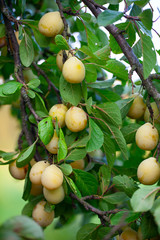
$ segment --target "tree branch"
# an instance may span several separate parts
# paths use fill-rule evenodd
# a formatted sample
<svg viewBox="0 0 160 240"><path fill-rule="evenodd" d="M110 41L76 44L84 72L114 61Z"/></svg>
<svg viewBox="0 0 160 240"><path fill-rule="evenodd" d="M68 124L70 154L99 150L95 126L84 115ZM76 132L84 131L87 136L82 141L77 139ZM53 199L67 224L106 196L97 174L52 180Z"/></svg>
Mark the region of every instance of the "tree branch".
<svg viewBox="0 0 160 240"><path fill-rule="evenodd" d="M68 34L67 35L68 29L68 24L64 16L63 12L63 8L60 0L56 0L56 2L58 6L60 14L64 24L64 27L63 36L66 38Z"/></svg>
<svg viewBox="0 0 160 240"><path fill-rule="evenodd" d="M38 73L39 74L43 76L47 82L49 86L49 92L51 88L52 87L55 92L55 93L57 97L58 103L61 103L62 102L61 99L59 90L57 89L53 83L48 77L46 73L35 63L33 62L32 64L37 71Z"/></svg>
<svg viewBox="0 0 160 240"><path fill-rule="evenodd" d="M91 210L90 211L95 213L96 214L97 214L100 219L102 224L105 225L106 222L109 222L109 218L106 216L107 212L106 211L102 211L94 207L87 202L82 199L78 198L75 194L71 193L70 192L70 197L73 199L77 200L80 204L84 206L84 207L87 211Z"/></svg>
<svg viewBox="0 0 160 240"><path fill-rule="evenodd" d="M39 117L34 110L30 101L30 99L27 94L25 87L25 83L22 70L22 67L19 54L19 47L12 25L10 21L14 19L13 16L11 19L11 15L6 4L5 0L0 0L0 8L2 12L6 29L8 36L12 45L13 53L15 68L14 70L17 81L22 83L24 85L21 90L21 94L26 104L35 118L37 122L41 119Z"/></svg>
<svg viewBox="0 0 160 240"><path fill-rule="evenodd" d="M135 70L140 78L142 82L143 86L147 91L149 95L151 95L154 99L156 103L159 110L160 110L160 95L157 90L152 83L149 76L147 79L144 79L143 74L143 67L134 53L132 49L127 42L124 37L116 26L112 24L109 25L105 27L113 36L119 45L126 58L127 58L131 67L135 66L136 69ZM95 1L92 1L92 3L86 0L83 0L84 4L89 8L96 18L97 18L101 11L98 7L97 9L95 5L93 2Z"/></svg>

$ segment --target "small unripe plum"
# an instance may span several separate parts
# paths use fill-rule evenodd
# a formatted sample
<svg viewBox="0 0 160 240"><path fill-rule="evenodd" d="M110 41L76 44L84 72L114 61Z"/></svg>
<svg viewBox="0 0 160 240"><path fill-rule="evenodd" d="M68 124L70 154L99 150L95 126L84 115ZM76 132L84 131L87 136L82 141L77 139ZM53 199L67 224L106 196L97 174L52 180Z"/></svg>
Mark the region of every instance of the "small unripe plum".
<svg viewBox="0 0 160 240"><path fill-rule="evenodd" d="M14 161L13 162L9 164L9 171L11 175L13 178L21 180L25 179L26 174L28 169L28 165L20 168L19 169L16 165L16 160Z"/></svg>
<svg viewBox="0 0 160 240"><path fill-rule="evenodd" d="M153 125L149 123L145 123L145 124L138 128L138 130L137 130L135 138L137 146L141 149L146 150L153 150L156 146L158 142L159 136L157 129L154 127L153 126Z"/></svg>
<svg viewBox="0 0 160 240"><path fill-rule="evenodd" d="M58 142L59 138L58 137L56 131L54 131L54 134L50 142L46 145L45 146L48 151L53 154L57 154L58 150Z"/></svg>
<svg viewBox="0 0 160 240"><path fill-rule="evenodd" d="M63 61L63 52L64 51L60 50L57 55L56 59L56 63L60 71L62 71L63 65L64 64ZM69 50L65 50L65 51L67 58L66 60L71 57L72 57L72 55L70 51Z"/></svg>
<svg viewBox="0 0 160 240"><path fill-rule="evenodd" d="M63 200L65 196L64 190L62 184L61 186L55 189L51 190L49 190L44 187L43 189L43 193L45 198L49 203L56 204L60 203L62 200L63 202Z"/></svg>
<svg viewBox="0 0 160 240"><path fill-rule="evenodd" d="M49 114L52 118L53 123L55 124L56 122L56 117L57 119L59 127L61 127L61 128L65 126L65 117L66 113L68 110L68 108L63 104L57 104L53 106L52 107L49 112Z"/></svg>
<svg viewBox="0 0 160 240"><path fill-rule="evenodd" d="M83 109L82 109L78 107L73 106L66 112L65 121L66 125L69 130L73 132L77 132L81 131L86 127L87 123L87 116Z"/></svg>
<svg viewBox="0 0 160 240"><path fill-rule="evenodd" d="M146 107L146 105L143 101L143 97L140 95L134 94L130 97L135 97L131 106L127 115L129 117L133 119L140 119L144 114Z"/></svg>
<svg viewBox="0 0 160 240"><path fill-rule="evenodd" d="M41 178L42 185L46 188L50 190L57 188L61 186L63 182L63 175L62 171L55 165L53 164L49 166L43 171Z"/></svg>
<svg viewBox="0 0 160 240"><path fill-rule="evenodd" d="M158 162L157 163L156 158L152 157L149 158L144 160L143 160L138 167L137 172L137 176L140 182L145 185L151 185L157 182L160 178L160 166Z"/></svg>
<svg viewBox="0 0 160 240"><path fill-rule="evenodd" d="M85 76L85 69L84 65L78 58L74 57L71 57L64 63L62 71L63 76L67 82L75 84L75 83L79 83L83 81Z"/></svg>
<svg viewBox="0 0 160 240"><path fill-rule="evenodd" d="M54 212L54 211L49 212L45 211L45 208L44 207L46 203L46 201L41 200L43 201L38 202L34 208L32 213L32 217L41 227L45 227L51 224L53 220L55 215Z"/></svg>
<svg viewBox="0 0 160 240"><path fill-rule="evenodd" d="M63 29L64 29L64 25L61 17L59 12L57 11L53 12L49 12L43 15L40 20L38 26L40 33L44 35L45 36L49 37L53 37L57 35L58 34L62 33Z"/></svg>
<svg viewBox="0 0 160 240"><path fill-rule="evenodd" d="M34 196L37 196L43 193L43 186L40 184L34 184L32 183L30 194Z"/></svg>
<svg viewBox="0 0 160 240"><path fill-rule="evenodd" d="M152 102L151 105L153 112L153 116L154 122L158 122L156 123L160 122L160 113L155 102ZM144 114L144 118L145 122L151 121L150 113L148 108L147 107Z"/></svg>
<svg viewBox="0 0 160 240"><path fill-rule="evenodd" d="M71 165L73 169L79 169L83 170L85 166L85 163L84 159L80 159L82 160L77 160L69 164Z"/></svg>
<svg viewBox="0 0 160 240"><path fill-rule="evenodd" d="M123 240L138 240L138 233L134 230L129 227L125 228L125 229L120 236L120 238L118 239Z"/></svg>
<svg viewBox="0 0 160 240"><path fill-rule="evenodd" d="M49 166L50 165L49 162L48 162L44 160L45 161L40 161L34 164L31 169L29 175L30 181L34 184L41 184L41 176L45 168Z"/></svg>

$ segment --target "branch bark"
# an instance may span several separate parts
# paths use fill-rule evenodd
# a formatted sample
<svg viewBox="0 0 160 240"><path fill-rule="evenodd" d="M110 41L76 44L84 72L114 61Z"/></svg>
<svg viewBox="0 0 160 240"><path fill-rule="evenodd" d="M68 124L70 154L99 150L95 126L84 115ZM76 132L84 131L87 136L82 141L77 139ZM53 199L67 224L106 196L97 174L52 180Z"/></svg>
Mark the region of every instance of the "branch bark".
<svg viewBox="0 0 160 240"><path fill-rule="evenodd" d="M154 86L151 80L150 76L146 79L144 79L143 74L143 67L134 53L132 49L127 42L124 37L116 26L112 24L109 25L105 27L113 36L119 45L126 58L127 58L129 63L131 67L135 67L135 70L140 78L142 82L143 87L147 90L148 94L153 97L156 103L159 110L160 110L160 94ZM91 2L87 0L83 0L83 3L89 8L96 18L97 18L101 11L98 7L97 9L95 2L94 4L94 1Z"/></svg>

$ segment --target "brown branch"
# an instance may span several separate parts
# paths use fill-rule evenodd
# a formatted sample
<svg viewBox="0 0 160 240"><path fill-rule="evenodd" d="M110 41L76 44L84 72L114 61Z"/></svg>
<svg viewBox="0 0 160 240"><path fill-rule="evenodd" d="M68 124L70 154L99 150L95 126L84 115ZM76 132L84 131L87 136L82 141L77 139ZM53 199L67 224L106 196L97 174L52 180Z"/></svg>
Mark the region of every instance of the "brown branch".
<svg viewBox="0 0 160 240"><path fill-rule="evenodd" d="M154 126L154 113L152 107L150 103L150 97L149 94L146 100L146 103L150 114L151 120L153 123Z"/></svg>
<svg viewBox="0 0 160 240"><path fill-rule="evenodd" d="M106 211L102 211L94 207L90 204L82 199L78 198L75 194L71 193L70 192L70 197L73 199L77 200L87 211L90 211L96 214L100 218L102 225L105 225L106 222L109 222L109 218L106 216L107 212Z"/></svg>
<svg viewBox="0 0 160 240"><path fill-rule="evenodd" d="M131 67L134 66L136 67L135 71L136 71L142 82L143 86L147 91L149 95L151 95L154 99L156 103L159 110L160 110L160 94L154 86L151 81L149 77L146 79L144 79L143 72L143 67L134 53L132 49L122 34L116 26L112 24L109 25L105 27L113 36L119 45L126 58L127 58ZM101 11L100 9L95 7L95 4L92 3L86 0L83 0L84 4L89 8L96 18L97 18Z"/></svg>
<svg viewBox="0 0 160 240"><path fill-rule="evenodd" d="M15 68L14 70L17 81L22 83L24 85L21 90L21 94L26 104L35 118L37 122L40 120L40 119L34 110L30 101L30 99L27 94L26 90L25 86L26 87L23 75L21 61L20 62L19 50L19 46L11 23L11 19L12 19L13 22L13 16L12 18L7 6L5 0L0 0L0 8L2 12L6 29L7 34L10 39L10 41L12 45L13 53Z"/></svg>
<svg viewBox="0 0 160 240"><path fill-rule="evenodd" d="M51 86L52 87L57 97L58 103L61 103L62 102L61 99L59 90L57 89L53 83L48 77L46 73L35 63L33 62L32 64L36 70L37 70L38 74L42 75L44 77L48 84L49 88L48 90L50 91L51 90Z"/></svg>
<svg viewBox="0 0 160 240"><path fill-rule="evenodd" d="M63 8L60 0L56 0L56 2L58 6L60 14L64 24L64 30L62 34L65 38L69 35L67 33L68 31L68 24L64 16L63 12Z"/></svg>
<svg viewBox="0 0 160 240"><path fill-rule="evenodd" d="M132 76L135 69L135 66L132 66L131 70L129 72L128 77L132 84L132 93L133 95L134 91L135 86L132 79Z"/></svg>
<svg viewBox="0 0 160 240"><path fill-rule="evenodd" d="M23 144L22 138L24 134L24 133L23 129L19 135L18 140L18 147L21 152L22 149L22 142Z"/></svg>

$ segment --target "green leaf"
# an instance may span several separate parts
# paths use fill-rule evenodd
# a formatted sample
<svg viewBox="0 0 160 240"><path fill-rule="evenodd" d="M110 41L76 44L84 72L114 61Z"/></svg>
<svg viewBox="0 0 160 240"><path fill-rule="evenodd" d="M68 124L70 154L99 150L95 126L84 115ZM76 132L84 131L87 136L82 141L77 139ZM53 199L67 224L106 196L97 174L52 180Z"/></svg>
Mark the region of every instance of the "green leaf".
<svg viewBox="0 0 160 240"><path fill-rule="evenodd" d="M38 111L44 112L47 116L48 114L48 112L45 105L44 101L41 96L37 93L34 94L36 94L35 101L35 110Z"/></svg>
<svg viewBox="0 0 160 240"><path fill-rule="evenodd" d="M102 165L104 166L101 166L98 173L100 181L100 186L102 194L103 195L108 188L110 182L111 176L111 172L110 168L106 165Z"/></svg>
<svg viewBox="0 0 160 240"><path fill-rule="evenodd" d="M116 151L115 146L112 140L111 141L111 137L108 134L104 133L104 140L103 147L105 152L108 165L110 169L113 167L116 157Z"/></svg>
<svg viewBox="0 0 160 240"><path fill-rule="evenodd" d="M69 153L65 159L66 160L71 160L76 161L74 160L79 160L83 159L86 155L87 153L86 148L83 148L79 149L75 149L70 152Z"/></svg>
<svg viewBox="0 0 160 240"><path fill-rule="evenodd" d="M61 96L65 102L69 102L70 103L73 105L77 106L81 99L82 95L81 84L72 84L68 82L64 79L62 75L61 74L60 83L60 87L59 85L60 91Z"/></svg>
<svg viewBox="0 0 160 240"><path fill-rule="evenodd" d="M58 162L66 157L67 153L67 145L65 141L64 135L62 130L60 127L59 134L58 151Z"/></svg>
<svg viewBox="0 0 160 240"><path fill-rule="evenodd" d="M113 178L113 183L117 189L118 188L121 191L125 192L130 198L137 189L137 187L132 178L127 177L129 176L123 175L124 176L119 175L114 177Z"/></svg>
<svg viewBox="0 0 160 240"><path fill-rule="evenodd" d="M82 171L84 170L74 169L73 171L75 178L75 182L82 195L85 196L95 194L97 194L98 184L97 180L94 175L88 172Z"/></svg>
<svg viewBox="0 0 160 240"><path fill-rule="evenodd" d="M128 159L128 151L127 147L126 142L121 131L119 130L120 129L110 124L108 124L109 128L110 131L117 144L121 151L125 159Z"/></svg>
<svg viewBox="0 0 160 240"><path fill-rule="evenodd" d="M87 152L90 152L100 148L103 144L104 140L104 136L103 133L96 123L90 118L89 119L89 140L87 144Z"/></svg>
<svg viewBox="0 0 160 240"><path fill-rule="evenodd" d="M118 192L108 195L104 196L103 199L104 200L108 203L113 204L119 204L123 202L128 200L128 199L127 195L123 192Z"/></svg>
<svg viewBox="0 0 160 240"><path fill-rule="evenodd" d="M29 67L33 61L34 59L34 50L31 38L25 33L24 32L24 36L20 44L19 51L20 49L20 58L22 63L25 67Z"/></svg>
<svg viewBox="0 0 160 240"><path fill-rule="evenodd" d="M133 102L134 98L127 98L129 99L125 99L119 100L115 102L118 106L120 110L122 118L123 120L125 118Z"/></svg>
<svg viewBox="0 0 160 240"><path fill-rule="evenodd" d="M112 124L118 127L122 125L122 120L120 110L116 103L110 103L106 102L108 103L104 103L97 105L97 108L99 112L103 117L104 120L111 123Z"/></svg>
<svg viewBox="0 0 160 240"><path fill-rule="evenodd" d="M135 221L139 218L141 214L139 213L135 213L131 211L125 210L123 211L121 211L117 213L112 215L111 220L111 225L117 225L121 222L124 215L126 215L125 221L126 223L130 223Z"/></svg>
<svg viewBox="0 0 160 240"><path fill-rule="evenodd" d="M102 81L98 81L91 83L87 83L87 87L94 88L102 89L105 88L105 89L111 87L114 82L116 78L111 78L113 79L109 79Z"/></svg>
<svg viewBox="0 0 160 240"><path fill-rule="evenodd" d="M74 194L78 196L80 199L82 197L80 192L78 188L72 179L66 176L65 177L65 178L70 187Z"/></svg>
<svg viewBox="0 0 160 240"><path fill-rule="evenodd" d="M99 40L96 35L95 35L93 31L92 31L88 28L86 27L88 38L87 36L88 44L88 45L92 52L97 52L95 51L99 50L99 45L101 44Z"/></svg>
<svg viewBox="0 0 160 240"><path fill-rule="evenodd" d="M40 47L48 47L49 43L50 45L51 39L51 38L45 36L39 32L38 28L32 27L33 32L36 40Z"/></svg>
<svg viewBox="0 0 160 240"><path fill-rule="evenodd" d="M49 117L45 118L38 123L38 134L41 140L44 144L45 145L46 145L50 142L52 138L54 133L54 129L52 121L52 119L49 115Z"/></svg>
<svg viewBox="0 0 160 240"><path fill-rule="evenodd" d="M138 6L143 7L151 0L129 0L129 2L133 3L133 2Z"/></svg>
<svg viewBox="0 0 160 240"><path fill-rule="evenodd" d="M154 202L155 196L160 189L160 187L158 187L153 185L151 186L143 186L134 193L131 199L131 205L134 211L137 212L145 212L149 211L152 207Z"/></svg>
<svg viewBox="0 0 160 240"><path fill-rule="evenodd" d="M117 21L122 18L123 14L122 12L112 11L114 10L112 10L107 9L105 10L99 14L97 20L98 20L98 24L101 26L105 26L104 27Z"/></svg>
<svg viewBox="0 0 160 240"><path fill-rule="evenodd" d="M141 33L142 50L143 54L143 68L144 78L146 79L149 75L154 67L155 67L156 63L156 53L154 47L154 46L150 37L145 34Z"/></svg>
<svg viewBox="0 0 160 240"><path fill-rule="evenodd" d="M158 198L157 198L153 205L152 209L151 210L152 213L154 217L154 219L158 227L158 231L160 234L160 224L159 220L160 212L160 199ZM146 228L146 226L144 230L145 232Z"/></svg>
<svg viewBox="0 0 160 240"><path fill-rule="evenodd" d="M15 81L9 81L5 83L2 85L2 90L3 94L8 95L14 94L17 90L20 90L23 85L23 84L20 83Z"/></svg>
<svg viewBox="0 0 160 240"><path fill-rule="evenodd" d="M64 163L64 164L59 165L60 169L62 170L63 174L67 176L71 174L72 172L72 168L70 164L68 164Z"/></svg>
<svg viewBox="0 0 160 240"><path fill-rule="evenodd" d="M17 153L18 152L5 152L0 150L0 158L3 158L4 161L12 160L15 156Z"/></svg>
<svg viewBox="0 0 160 240"><path fill-rule="evenodd" d="M159 230L159 222L158 218L159 220L158 214L156 217L153 213L153 217L150 212L146 212L148 213L144 214L141 220L141 224L140 226L143 238L144 239L157 239L153 237L160 235L158 234ZM158 224L158 228L157 230L157 226Z"/></svg>
<svg viewBox="0 0 160 240"><path fill-rule="evenodd" d="M33 78L35 79L30 80L28 84L27 84L29 88L34 89L36 89L40 84L41 83L39 79L37 78Z"/></svg>
<svg viewBox="0 0 160 240"><path fill-rule="evenodd" d="M76 140L77 141L73 142L72 146L71 144L69 148L71 149L74 148L81 148L86 147L86 145L89 139L89 138L88 134L87 136L85 136Z"/></svg>
<svg viewBox="0 0 160 240"><path fill-rule="evenodd" d="M105 121L105 120L102 119L102 115L100 114L98 113L100 112L94 111L93 114L97 119L97 122L99 126L100 126L103 131L108 132L112 135L112 137L115 141L120 149L125 159L128 159L128 150L125 139L124 138L121 131L115 126L110 123Z"/></svg>
<svg viewBox="0 0 160 240"><path fill-rule="evenodd" d="M23 193L22 199L26 201L29 197L30 195L31 188L32 184L29 177L29 173L31 168L31 166L29 166L28 169L25 179L25 181Z"/></svg>
<svg viewBox="0 0 160 240"><path fill-rule="evenodd" d="M128 79L128 72L125 65L119 61L115 60L116 59L112 59L108 61L107 60L107 65L103 66L101 66L101 67L110 72L114 74L118 79L118 80L127 81Z"/></svg>
<svg viewBox="0 0 160 240"><path fill-rule="evenodd" d="M97 71L94 64L85 64L85 68L86 72L85 77L86 82L90 83L91 82L95 82L97 79Z"/></svg>
<svg viewBox="0 0 160 240"><path fill-rule="evenodd" d="M4 24L0 24L0 38L4 37L6 34L5 25Z"/></svg>
<svg viewBox="0 0 160 240"><path fill-rule="evenodd" d="M68 50L70 49L68 44L65 38L61 35L56 35L55 40L56 45L59 47L61 48L59 49Z"/></svg>
<svg viewBox="0 0 160 240"><path fill-rule="evenodd" d="M28 164L33 157L35 153L36 147L36 140L33 144L21 152L18 157L16 163L17 167L22 167Z"/></svg>
<svg viewBox="0 0 160 240"><path fill-rule="evenodd" d="M30 201L26 204L24 206L22 210L22 215L25 215L29 217L32 217L32 213L33 209L37 203L43 199L43 195L39 195L35 197Z"/></svg>
<svg viewBox="0 0 160 240"><path fill-rule="evenodd" d="M103 61L105 61L109 60L110 52L110 46L109 45L105 45L105 46L95 52L94 53L95 56L99 59Z"/></svg>
<svg viewBox="0 0 160 240"><path fill-rule="evenodd" d="M15 216L7 220L3 225L3 229L13 230L11 231L15 232L16 230L17 235L18 235L22 238L38 240L44 240L44 234L42 229L35 221L30 218L26 216Z"/></svg>
<svg viewBox="0 0 160 240"><path fill-rule="evenodd" d="M126 21L126 22L118 24L116 24L116 26L119 30L123 32L123 36L130 46L132 46L134 43L136 39L136 33L135 28L132 22L128 21ZM113 36L114 35L110 34L110 45L112 52L116 54L121 53L122 53L122 51L119 45L116 40Z"/></svg>
<svg viewBox="0 0 160 240"><path fill-rule="evenodd" d="M29 89L28 88L27 95L30 97L28 98L34 99L36 95L35 96L35 92Z"/></svg>
<svg viewBox="0 0 160 240"><path fill-rule="evenodd" d="M122 129L121 127L121 131L125 139L127 144L129 144L135 142L135 135L137 131L137 129L142 125L140 125L136 123L132 123L134 124L130 124L126 126L125 125Z"/></svg>
<svg viewBox="0 0 160 240"><path fill-rule="evenodd" d="M91 223L87 223L89 224L86 224L78 230L77 234L77 238L75 239L80 240L90 240L94 238L91 238L92 234L96 231L99 225L97 224Z"/></svg>
<svg viewBox="0 0 160 240"><path fill-rule="evenodd" d="M140 19L146 28L150 30L152 29L152 19L153 15L151 9L147 9L143 11L139 16Z"/></svg>

